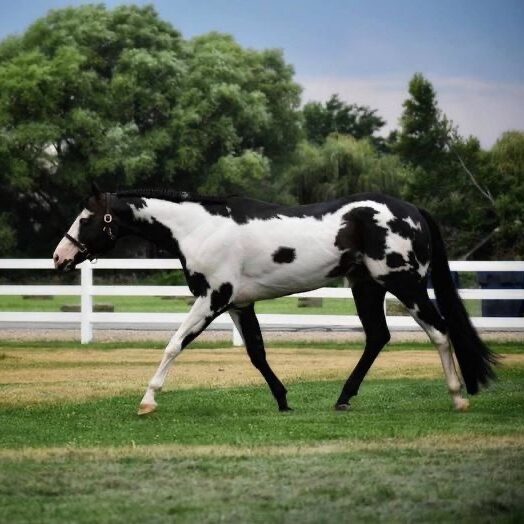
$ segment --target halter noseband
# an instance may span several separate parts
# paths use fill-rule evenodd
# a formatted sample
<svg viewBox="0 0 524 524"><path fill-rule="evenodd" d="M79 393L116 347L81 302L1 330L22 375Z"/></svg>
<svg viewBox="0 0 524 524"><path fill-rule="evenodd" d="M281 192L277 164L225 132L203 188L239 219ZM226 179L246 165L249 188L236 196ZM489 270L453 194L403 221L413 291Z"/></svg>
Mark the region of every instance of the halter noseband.
<svg viewBox="0 0 524 524"><path fill-rule="evenodd" d="M113 232L110 225L113 221L113 218L109 208L109 193L106 196L106 212L104 215L103 220L105 224L102 230L105 234L106 233L111 240L115 240L116 237ZM65 233L65 237L71 242L79 249L80 253L86 256L86 258L92 262L96 259L96 255L92 254L89 250L86 245L73 237L67 233Z"/></svg>

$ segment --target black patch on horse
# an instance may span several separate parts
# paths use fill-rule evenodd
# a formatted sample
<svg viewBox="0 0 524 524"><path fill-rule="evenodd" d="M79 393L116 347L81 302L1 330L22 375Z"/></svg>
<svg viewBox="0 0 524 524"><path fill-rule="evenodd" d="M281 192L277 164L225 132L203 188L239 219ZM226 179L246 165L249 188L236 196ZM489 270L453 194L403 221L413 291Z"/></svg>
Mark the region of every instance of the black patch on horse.
<svg viewBox="0 0 524 524"><path fill-rule="evenodd" d="M291 263L295 260L296 256L296 252L294 248L286 247L279 247L273 254L272 256L275 263L283 264L286 263Z"/></svg>
<svg viewBox="0 0 524 524"><path fill-rule="evenodd" d="M332 278L339 277L347 275L350 271L357 263L357 257L355 252L347 250L340 257L338 265L331 270L327 275L328 278Z"/></svg>
<svg viewBox="0 0 524 524"><path fill-rule="evenodd" d="M211 294L211 298L210 307L213 312L217 312L225 308L228 304L233 292L233 287L231 283L227 282L222 284L218 290L213 290Z"/></svg>
<svg viewBox="0 0 524 524"><path fill-rule="evenodd" d="M398 217L393 218L395 219L390 220L387 224L390 228L392 232L397 234L404 238L409 239L414 237L415 231L406 220Z"/></svg>
<svg viewBox="0 0 524 524"><path fill-rule="evenodd" d="M196 296L205 296L210 286L206 278L202 273L196 272L193 273L189 271L186 274L186 278L188 286L192 294Z"/></svg>
<svg viewBox="0 0 524 524"><path fill-rule="evenodd" d="M412 251L410 251L408 255L409 262L412 270L416 272L417 271L418 271L420 265L414 252Z"/></svg>
<svg viewBox="0 0 524 524"><path fill-rule="evenodd" d="M391 269L402 267L406 264L406 262L401 254L397 253L389 253L386 258L386 262L389 268L393 268Z"/></svg>
<svg viewBox="0 0 524 524"><path fill-rule="evenodd" d="M363 206L356 208L350 211L345 217L348 223L353 222L357 225L356 230L358 232L359 246L359 250L364 254L373 259L379 260L384 259L386 247L386 240L388 229L378 225L375 216L379 212L372 208Z"/></svg>

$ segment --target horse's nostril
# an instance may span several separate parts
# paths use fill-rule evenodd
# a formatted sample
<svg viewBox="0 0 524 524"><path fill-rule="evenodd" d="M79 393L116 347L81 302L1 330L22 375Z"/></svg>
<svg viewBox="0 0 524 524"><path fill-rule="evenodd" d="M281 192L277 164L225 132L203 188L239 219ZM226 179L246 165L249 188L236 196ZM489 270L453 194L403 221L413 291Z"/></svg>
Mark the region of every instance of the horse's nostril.
<svg viewBox="0 0 524 524"><path fill-rule="evenodd" d="M53 257L54 262L58 262L59 258L58 254L55 254Z"/></svg>

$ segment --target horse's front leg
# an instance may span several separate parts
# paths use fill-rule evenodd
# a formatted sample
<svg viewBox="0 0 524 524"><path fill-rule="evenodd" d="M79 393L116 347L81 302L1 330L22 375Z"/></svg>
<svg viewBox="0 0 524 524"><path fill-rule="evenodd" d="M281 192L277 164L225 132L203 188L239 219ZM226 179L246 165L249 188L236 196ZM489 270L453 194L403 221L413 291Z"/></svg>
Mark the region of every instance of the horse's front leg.
<svg viewBox="0 0 524 524"><path fill-rule="evenodd" d="M188 315L184 320L175 334L165 348L162 360L158 368L149 383L138 410L138 415L144 415L152 412L156 410L157 406L155 399L155 393L161 390L165 381L168 372L174 360L186 346L200 334L224 309L217 311L213 311L210 297L206 296L197 298Z"/></svg>

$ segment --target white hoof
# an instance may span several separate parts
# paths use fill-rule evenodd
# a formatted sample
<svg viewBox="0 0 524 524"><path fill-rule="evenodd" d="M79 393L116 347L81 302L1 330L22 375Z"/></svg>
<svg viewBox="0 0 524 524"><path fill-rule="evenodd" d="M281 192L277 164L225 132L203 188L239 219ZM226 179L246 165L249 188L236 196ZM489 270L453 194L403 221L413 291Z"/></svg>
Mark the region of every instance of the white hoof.
<svg viewBox="0 0 524 524"><path fill-rule="evenodd" d="M461 411L463 412L468 410L470 405L469 401L468 399L460 398L455 398L454 400L455 408L457 411Z"/></svg>
<svg viewBox="0 0 524 524"><path fill-rule="evenodd" d="M138 409L137 414L140 416L148 414L153 412L157 409L157 405L156 403L152 404L149 404L141 403Z"/></svg>

